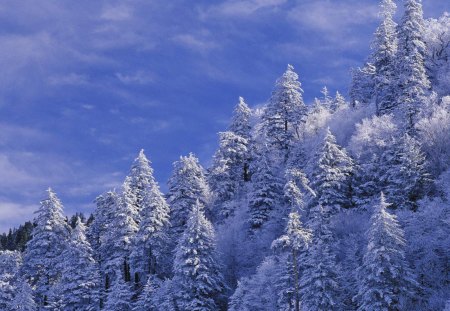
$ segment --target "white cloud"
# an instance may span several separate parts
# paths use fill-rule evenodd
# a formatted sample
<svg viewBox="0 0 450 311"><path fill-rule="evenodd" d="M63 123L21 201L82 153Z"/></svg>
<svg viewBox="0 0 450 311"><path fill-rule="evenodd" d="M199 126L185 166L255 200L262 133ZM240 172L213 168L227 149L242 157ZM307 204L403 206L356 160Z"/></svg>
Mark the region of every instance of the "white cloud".
<svg viewBox="0 0 450 311"><path fill-rule="evenodd" d="M152 73L140 70L136 72L131 74L126 74L118 72L115 75L119 80L121 82L124 84L129 85L136 84L143 85L152 83L154 81L154 77Z"/></svg>
<svg viewBox="0 0 450 311"><path fill-rule="evenodd" d="M51 85L60 86L74 86L85 85L89 83L89 81L87 75L72 73L64 75L57 75L49 77L48 81Z"/></svg>
<svg viewBox="0 0 450 311"><path fill-rule="evenodd" d="M259 11L265 9L273 9L287 2L287 0L228 0L218 5L212 6L206 10L202 12L203 17L214 17L218 15L230 16L237 17L247 17L254 14Z"/></svg>
<svg viewBox="0 0 450 311"><path fill-rule="evenodd" d="M133 16L133 12L132 8L129 7L124 5L120 5L116 6L107 6L103 9L101 14L100 16L102 19L114 21L123 21L131 19Z"/></svg>
<svg viewBox="0 0 450 311"><path fill-rule="evenodd" d="M185 34L179 34L173 37L172 40L177 43L189 49L198 51L202 52L206 52L219 47L219 44L210 37L202 36L187 33Z"/></svg>

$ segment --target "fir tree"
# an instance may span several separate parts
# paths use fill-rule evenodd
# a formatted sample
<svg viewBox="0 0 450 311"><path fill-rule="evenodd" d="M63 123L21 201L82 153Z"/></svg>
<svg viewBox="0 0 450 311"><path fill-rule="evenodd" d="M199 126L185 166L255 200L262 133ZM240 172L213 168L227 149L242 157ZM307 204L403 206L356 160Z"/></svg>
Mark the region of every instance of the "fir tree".
<svg viewBox="0 0 450 311"><path fill-rule="evenodd" d="M285 154L280 154L286 160L295 139L300 139L299 127L305 120L307 109L303 101L301 84L298 80L298 76L294 71L294 66L288 65L286 72L277 80L276 85L269 103L265 110L262 117L263 121L263 126L267 139L272 150L280 150Z"/></svg>
<svg viewBox="0 0 450 311"><path fill-rule="evenodd" d="M133 311L159 311L158 306L155 300L155 294L157 290L157 288L155 284L156 282L154 278L150 277L149 277L145 286L137 302L136 301L136 305L133 309Z"/></svg>
<svg viewBox="0 0 450 311"><path fill-rule="evenodd" d="M352 79L350 87L350 96L351 104L353 108L360 107L360 106L367 107L372 101L374 94L374 77L376 69L374 65L368 62L361 68L357 68L352 70Z"/></svg>
<svg viewBox="0 0 450 311"><path fill-rule="evenodd" d="M252 113L251 109L247 105L242 97L239 97L239 102L236 106L234 110L232 119L228 129L228 131L232 132L236 135L248 140L251 138L251 131L252 127L250 121Z"/></svg>
<svg viewBox="0 0 450 311"><path fill-rule="evenodd" d="M395 101L396 72L395 63L395 59L397 51L397 34L396 29L397 25L394 21L394 17L396 9L396 4L391 0L382 0L381 5L380 4L381 10L380 14L382 21L375 33L375 38L372 44L372 51L371 60L375 68L374 81L374 91L376 110L378 114L384 114L393 112Z"/></svg>
<svg viewBox="0 0 450 311"><path fill-rule="evenodd" d="M76 226L72 232L69 244L62 255L63 261L62 276L57 291L63 302L64 306L64 310L97 310L99 307L99 295L100 279L97 262L94 261L92 248L86 238L85 232L86 230L84 224L78 217Z"/></svg>
<svg viewBox="0 0 450 311"><path fill-rule="evenodd" d="M331 249L331 245L334 241L330 227L330 218L332 214L329 208L319 205L312 209L309 222L309 226L313 234L312 240L306 257L304 263L304 270L301 279L301 291L302 306L307 310L340 310L340 300L341 290L339 286L339 270L337 267L335 255Z"/></svg>
<svg viewBox="0 0 450 311"><path fill-rule="evenodd" d="M38 309L34 300L33 291L31 287L26 280L20 279L19 283L16 287L16 291L14 297L11 302L7 310L16 311L34 311Z"/></svg>
<svg viewBox="0 0 450 311"><path fill-rule="evenodd" d="M426 97L429 92L430 84L424 63L426 48L423 36L424 30L424 24L422 6L420 0L405 0L405 11L399 29L399 39L396 68L399 75L398 82L399 93L396 97L403 113L405 120L405 126L409 133L413 133L415 124L416 124L418 115L426 101Z"/></svg>
<svg viewBox="0 0 450 311"><path fill-rule="evenodd" d="M63 214L63 206L53 191L49 189L47 199L41 201L41 205L36 214L35 222L36 226L33 231L33 237L28 243L24 256L23 273L35 288L35 296L36 302L39 308L46 306L48 301L48 296L51 290L59 281L61 277L61 254L64 251L69 239L70 229Z"/></svg>
<svg viewBox="0 0 450 311"><path fill-rule="evenodd" d="M405 255L405 243L404 234L395 216L388 213L386 209L389 205L385 200L382 193L379 201L376 205L372 216L370 220L370 227L367 233L367 238L368 242L361 269L361 281L358 295L354 299L360 302L358 310L404 310L403 305L406 299L410 298L414 291L417 285L408 267Z"/></svg>
<svg viewBox="0 0 450 311"><path fill-rule="evenodd" d="M215 233L211 224L205 217L201 203L197 201L190 212L185 232L180 240L176 250L176 255L174 265L174 292L176 296L176 305L180 311L199 311L216 310L220 309L221 297L225 289L221 271L221 267L218 262L218 255L216 251Z"/></svg>
<svg viewBox="0 0 450 311"><path fill-rule="evenodd" d="M176 242L185 229L189 212L198 199L202 205L206 207L209 205L210 197L210 190L205 178L204 171L196 157L192 153L187 156L183 156L173 164L174 168L172 175L169 180L168 185L169 188L167 196L167 200L170 207L171 208L170 215L172 237Z"/></svg>
<svg viewBox="0 0 450 311"><path fill-rule="evenodd" d="M20 286L17 281L20 281L19 270L22 263L22 258L20 253L16 251L0 251L0 310L7 310L11 301L15 296L17 291L21 289L17 287Z"/></svg>
<svg viewBox="0 0 450 311"><path fill-rule="evenodd" d="M354 170L354 165L353 161L346 151L336 143L336 139L331 133L329 129L327 129L322 146L317 156L317 162L312 173L312 187L318 196L312 200L312 204L319 204L337 211L341 208L347 208L352 206L352 188L351 183Z"/></svg>
<svg viewBox="0 0 450 311"><path fill-rule="evenodd" d="M110 311L132 311L133 309L131 299L132 301L132 294L131 289L128 283L124 281L125 277L121 275L120 271L116 271L118 275L115 280L112 286L108 292L108 297L104 309Z"/></svg>

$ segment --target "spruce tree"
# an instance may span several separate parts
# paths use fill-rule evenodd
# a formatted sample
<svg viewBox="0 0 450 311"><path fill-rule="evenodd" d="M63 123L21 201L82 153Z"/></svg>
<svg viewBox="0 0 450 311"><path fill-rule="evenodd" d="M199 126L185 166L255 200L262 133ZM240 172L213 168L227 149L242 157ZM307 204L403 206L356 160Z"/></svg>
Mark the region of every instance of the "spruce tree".
<svg viewBox="0 0 450 311"><path fill-rule="evenodd" d="M16 284L16 289L14 297L10 302L9 306L4 310L19 311L36 311L37 307L34 298L33 291L31 287L26 280L20 279L17 285Z"/></svg>
<svg viewBox="0 0 450 311"><path fill-rule="evenodd" d="M157 288L155 284L156 282L155 278L151 277L149 277L145 286L144 287L142 292L138 299L134 308L133 307L133 311L158 311L158 306L155 300L157 300L156 299L155 295L158 288Z"/></svg>
<svg viewBox="0 0 450 311"><path fill-rule="evenodd" d="M251 122L251 118L252 112L242 97L239 97L239 101L234 110L231 122L228 128L228 131L232 132L236 135L248 140L251 138L251 128L252 130Z"/></svg>
<svg viewBox="0 0 450 311"><path fill-rule="evenodd" d="M350 96L351 104L353 108L361 107L365 107L369 106L372 102L374 94L374 77L376 69L374 65L368 62L361 68L357 68L352 70L352 79L350 87Z"/></svg>
<svg viewBox="0 0 450 311"><path fill-rule="evenodd" d="M332 244L334 241L330 227L330 220L332 213L329 207L318 205L312 209L309 222L309 227L313 233L312 241L304 260L304 269L301 278L301 290L302 308L309 310L340 310L340 301L341 289L339 285L339 269L337 268L336 257L332 250Z"/></svg>
<svg viewBox="0 0 450 311"><path fill-rule="evenodd" d="M173 165L173 172L168 182L168 186L167 201L170 207L170 218L172 239L176 241L182 234L186 227L189 212L198 199L203 206L208 207L210 199L210 190L205 178L204 171L197 158L192 153L187 156L181 156L179 161L176 161Z"/></svg>
<svg viewBox="0 0 450 311"><path fill-rule="evenodd" d="M360 272L361 281L359 288L359 293L354 299L359 302L359 310L404 310L404 304L406 299L410 299L417 285L409 268L405 256L405 251L406 243L404 237L404 233L397 220L395 215L390 214L387 210L388 204L385 200L382 193L379 202L375 205L373 213L370 220L370 227L367 233L367 248L363 258L363 265Z"/></svg>
<svg viewBox="0 0 450 311"><path fill-rule="evenodd" d="M198 200L192 207L186 226L186 229L176 248L176 255L174 265L174 292L176 299L176 304L179 311L212 311L220 309L222 296L225 290L223 279L216 249L215 233L211 223L205 218L203 207Z"/></svg>
<svg viewBox="0 0 450 311"><path fill-rule="evenodd" d="M382 0L380 7L380 16L382 20L375 33L375 38L372 44L372 53L370 57L375 68L374 81L374 94L377 114L383 114L392 113L394 108L395 102L396 72L395 63L395 59L397 51L397 33L396 29L397 25L394 21L394 17L396 9L396 4L391 0Z"/></svg>
<svg viewBox="0 0 450 311"><path fill-rule="evenodd" d="M20 284L17 283L20 279L19 270L22 263L22 257L20 253L16 251L10 251L0 251L0 310L7 310L12 299L15 297L16 293L19 289Z"/></svg>
<svg viewBox="0 0 450 311"><path fill-rule="evenodd" d="M117 276L114 282L113 281L113 286L109 289L108 293L108 297L105 304L104 309L110 311L133 311L132 300L132 292L129 283L125 282L124 279L125 277L121 275L120 271L116 271Z"/></svg>
<svg viewBox="0 0 450 311"><path fill-rule="evenodd" d="M424 32L424 23L422 7L420 0L405 0L405 11L399 27L399 39L396 65L396 69L398 73L398 84L399 94L396 94L397 101L405 119L404 122L406 128L409 133L415 133L414 127L417 121L418 115L426 102L430 87L430 82L427 75L424 61L426 52L426 47L423 36Z"/></svg>
<svg viewBox="0 0 450 311"><path fill-rule="evenodd" d="M42 201L40 207L37 211L35 221L36 226L33 231L31 240L27 243L27 247L24 256L23 273L35 289L35 296L36 302L39 308L45 307L48 302L48 296L53 287L59 282L62 273L61 256L67 245L69 240L70 228L63 214L63 206L53 191L49 188L48 193L48 198Z"/></svg>
<svg viewBox="0 0 450 311"><path fill-rule="evenodd" d="M294 71L294 66L288 65L287 69L283 75L277 80L276 85L268 105L265 109L262 117L264 132L267 138L271 150L278 150L281 152L280 156L287 160L289 152L295 140L300 138L299 127L304 122L307 112L307 108L303 101L301 84L298 79L298 75Z"/></svg>
<svg viewBox="0 0 450 311"><path fill-rule="evenodd" d="M317 195L310 204L319 204L328 207L336 212L341 208L347 208L352 206L352 177L354 170L354 163L352 159L343 148L338 145L335 138L331 133L329 129L327 129L321 148L316 157L317 161L312 172L312 187Z"/></svg>
<svg viewBox="0 0 450 311"><path fill-rule="evenodd" d="M100 277L97 264L93 257L93 252L85 234L86 228L82 221L78 217L76 225L72 232L70 241L66 249L62 254L63 262L62 276L57 291L63 302L64 306L64 310L72 311L73 310L97 310L99 307L99 301Z"/></svg>

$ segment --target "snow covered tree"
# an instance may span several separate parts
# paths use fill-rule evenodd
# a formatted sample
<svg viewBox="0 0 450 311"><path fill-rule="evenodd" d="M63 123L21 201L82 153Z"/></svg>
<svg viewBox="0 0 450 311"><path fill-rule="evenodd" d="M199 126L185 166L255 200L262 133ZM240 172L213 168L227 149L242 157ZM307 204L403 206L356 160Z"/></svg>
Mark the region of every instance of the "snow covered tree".
<svg viewBox="0 0 450 311"><path fill-rule="evenodd" d="M108 290L108 297L104 309L110 311L133 311L132 300L132 292L129 283L124 281L125 276L121 275L120 271L116 271L117 275L112 287Z"/></svg>
<svg viewBox="0 0 450 311"><path fill-rule="evenodd" d="M372 103L374 92L374 75L376 70L374 65L368 62L361 68L357 68L352 70L352 79L350 87L350 98L352 107L354 108L362 106L365 107Z"/></svg>
<svg viewBox="0 0 450 311"><path fill-rule="evenodd" d="M78 218L76 227L72 230L70 242L62 255L62 276L56 291L62 300L64 305L64 310L72 311L73 310L99 310L99 297L100 277L97 264L93 257L93 252L85 234L86 228L82 221Z"/></svg>
<svg viewBox="0 0 450 311"><path fill-rule="evenodd" d="M31 287L26 280L21 279L16 287L16 289L14 297L6 310L17 311L34 311L38 309L34 300L33 291Z"/></svg>
<svg viewBox="0 0 450 311"><path fill-rule="evenodd" d="M254 173L252 179L252 189L249 200L249 224L252 229L259 229L269 218L270 213L276 208L283 203L284 198L283 187L283 180L278 175L268 152L262 152L255 164Z"/></svg>
<svg viewBox="0 0 450 311"><path fill-rule="evenodd" d="M42 201L40 207L36 212L35 222L36 226L32 232L33 237L27 244L26 250L24 254L24 261L22 269L26 278L35 289L35 297L38 307L42 308L46 306L49 292L61 279L61 255L67 245L69 240L70 228L63 214L63 206L53 191L49 188L48 193L48 198Z"/></svg>
<svg viewBox="0 0 450 311"><path fill-rule="evenodd" d="M346 106L347 108L347 104L344 97L338 92L340 91L336 91L336 93L335 97L332 101L331 106L331 110L334 112L344 109Z"/></svg>
<svg viewBox="0 0 450 311"><path fill-rule="evenodd" d="M125 197L120 197L114 193L111 193L109 199L112 200L111 207L114 215L109 226L106 234L102 238L99 250L105 260L100 263L106 289L108 288L108 284L116 278L116 272L121 270L123 273L119 275L124 277L126 281L131 281L129 256L133 239L138 228L137 227L133 217L133 211L128 207L131 205L123 203Z"/></svg>
<svg viewBox="0 0 450 311"><path fill-rule="evenodd" d="M375 69L375 73L373 77L374 83L374 94L377 114L384 114L393 112L395 101L396 73L395 60L397 50L397 34L396 29L397 25L394 21L394 17L396 9L396 4L391 0L382 0L381 5L381 10L380 15L382 19L381 23L375 33L375 38L372 44L372 49L373 51L370 57Z"/></svg>
<svg viewBox="0 0 450 311"><path fill-rule="evenodd" d="M250 121L252 113L251 109L247 105L242 97L239 97L239 101L234 110L232 119L228 129L228 131L232 132L236 135L248 140L251 138L251 131L252 127Z"/></svg>
<svg viewBox="0 0 450 311"><path fill-rule="evenodd" d="M405 10L399 29L398 40L399 38L396 68L398 75L398 86L399 92L396 96L398 105L403 113L405 120L404 124L409 133L414 132L414 127L417 121L418 115L424 105L431 86L426 72L425 63L426 46L424 40L424 24L422 6L420 0L407 0L405 3Z"/></svg>
<svg viewBox="0 0 450 311"><path fill-rule="evenodd" d="M210 200L210 190L205 178L204 171L197 158L192 153L187 156L181 156L179 161L176 161L173 165L173 172L168 182L168 186L167 201L171 209L170 213L171 231L172 237L176 242L185 229L189 212L198 199L201 204L207 208Z"/></svg>
<svg viewBox="0 0 450 311"><path fill-rule="evenodd" d="M278 300L278 305L281 310L291 310L300 311L300 251L306 248L311 241L311 233L303 227L298 213L294 211L289 214L288 224L287 224L285 234L273 242L272 248L280 248L282 251L281 260L281 269L284 273L278 275L278 286L281 287L280 294Z"/></svg>
<svg viewBox="0 0 450 311"><path fill-rule="evenodd" d="M277 80L276 85L269 103L265 109L262 117L263 123L263 128L268 141L269 145L272 150L279 150L283 154L279 154L286 160L295 139L299 139L299 127L305 120L307 112L307 108L303 101L301 84L298 80L298 76L294 71L294 66L288 65L286 72Z"/></svg>
<svg viewBox="0 0 450 311"><path fill-rule="evenodd" d="M22 262L21 254L16 251L0 251L0 309L5 310L8 308L10 301L14 298L15 294L19 289L17 288L18 284L17 283L19 279L19 272L20 266Z"/></svg>
<svg viewBox="0 0 450 311"><path fill-rule="evenodd" d="M222 297L225 287L216 249L215 233L211 223L205 218L203 207L198 200L192 207L186 226L186 229L177 246L174 267L174 292L176 299L176 304L179 311L199 311L216 310L220 309Z"/></svg>
<svg viewBox="0 0 450 311"><path fill-rule="evenodd" d="M379 202L375 205L373 214L370 220L370 227L367 233L367 238L368 242L366 252L363 259L363 265L360 272L361 281L358 295L354 298L359 302L359 306L358 310L404 310L404 304L406 299L411 299L417 285L409 268L405 256L405 243L404 234L397 220L395 215L388 213L386 209L389 205L385 200L382 193Z"/></svg>
<svg viewBox="0 0 450 311"><path fill-rule="evenodd" d="M337 266L336 261L336 257L331 248L333 241L333 237L330 228L330 218L333 212L326 206L318 205L312 209L309 222L310 229L313 233L312 241L304 260L304 269L301 278L301 294L302 308L309 310L340 310L340 302L341 289L339 285L339 280L340 270Z"/></svg>
<svg viewBox="0 0 450 311"><path fill-rule="evenodd" d="M341 208L347 208L352 206L352 177L354 169L354 164L352 159L343 148L338 145L335 138L328 128L327 130L321 148L316 158L317 162L314 167L312 173L312 187L316 193L316 197L312 199L311 204L314 205L319 204L328 207L336 212Z"/></svg>
<svg viewBox="0 0 450 311"><path fill-rule="evenodd" d="M242 137L237 135L233 132L223 132L218 134L220 135L220 146L214 156L213 164L209 171L208 179L213 195L213 210L214 220L221 222L226 218L232 216L234 212L233 200L239 192L242 192L245 181L249 178L248 173L249 158L248 145L248 140Z"/></svg>
<svg viewBox="0 0 450 311"><path fill-rule="evenodd" d="M165 245L170 240L166 233L169 226L169 217L170 209L157 184L155 183L148 189L147 189L142 200L143 209L141 212L142 218L139 225L139 229L133 241L133 247L130 260L132 269L134 272L135 283L138 285L144 282L149 275L156 274L162 275L165 269L163 266Z"/></svg>
<svg viewBox="0 0 450 311"><path fill-rule="evenodd" d="M155 300L155 292L157 291L157 287L155 284L156 280L154 278L150 277L149 277L146 284L133 309L133 311L158 311L158 305Z"/></svg>

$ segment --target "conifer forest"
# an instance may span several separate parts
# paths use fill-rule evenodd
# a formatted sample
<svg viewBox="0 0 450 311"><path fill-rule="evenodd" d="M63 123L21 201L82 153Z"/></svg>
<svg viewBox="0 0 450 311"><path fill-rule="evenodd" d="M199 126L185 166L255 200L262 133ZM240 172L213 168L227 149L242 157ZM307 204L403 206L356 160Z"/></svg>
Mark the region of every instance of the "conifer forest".
<svg viewBox="0 0 450 311"><path fill-rule="evenodd" d="M312 104L303 101L302 79L308 80L291 65L280 69L280 74L264 105L248 105L240 93L227 128L218 134L216 151L212 160L203 162L192 153L180 157L174 164L164 194L153 174L151 150L136 150L136 157L120 189L99 189L92 215L67 215L55 189L49 189L28 222L0 236L0 311L74 310L89 311L291 311L342 310L379 311L450 310L450 15L446 12L439 18L424 19L421 0L380 0L381 23L374 32L370 54L360 66L352 70L352 81L347 90L330 94L325 86Z"/></svg>

